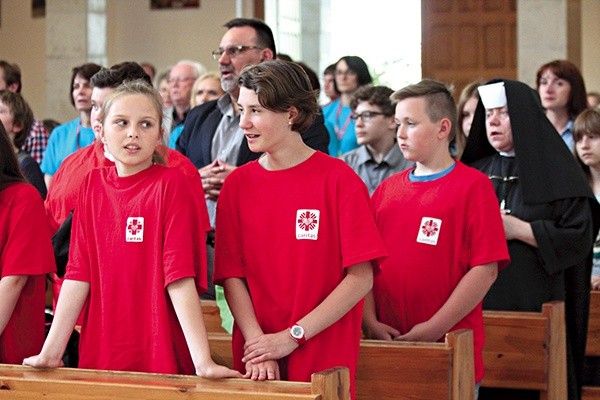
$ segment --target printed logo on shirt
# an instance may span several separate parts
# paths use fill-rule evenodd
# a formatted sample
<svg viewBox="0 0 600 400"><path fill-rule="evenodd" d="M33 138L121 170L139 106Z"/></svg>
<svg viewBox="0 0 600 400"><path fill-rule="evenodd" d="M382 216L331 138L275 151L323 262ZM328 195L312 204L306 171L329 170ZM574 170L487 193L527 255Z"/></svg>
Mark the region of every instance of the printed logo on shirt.
<svg viewBox="0 0 600 400"><path fill-rule="evenodd" d="M126 227L126 242L143 242L144 222L144 217L128 217Z"/></svg>
<svg viewBox="0 0 600 400"><path fill-rule="evenodd" d="M440 219L428 217L423 217L420 225L419 232L417 238L417 242L432 245L436 245L439 237L442 222Z"/></svg>
<svg viewBox="0 0 600 400"><path fill-rule="evenodd" d="M318 236L320 216L320 210L315 210L301 209L297 210L296 221L296 239L303 240L301 239L310 240L317 240Z"/></svg>

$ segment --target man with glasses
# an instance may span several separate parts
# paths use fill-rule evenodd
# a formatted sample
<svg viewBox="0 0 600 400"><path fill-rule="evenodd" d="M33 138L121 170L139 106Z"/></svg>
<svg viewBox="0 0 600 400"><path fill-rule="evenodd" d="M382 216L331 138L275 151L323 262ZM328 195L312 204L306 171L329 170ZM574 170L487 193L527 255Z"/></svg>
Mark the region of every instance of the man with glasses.
<svg viewBox="0 0 600 400"><path fill-rule="evenodd" d="M183 130L175 148L188 157L199 170L206 198L211 224L214 227L217 200L224 180L236 167L258 158L260 154L250 152L244 133L239 127L239 114L237 106L239 91L239 75L245 66L275 59L277 53L271 28L263 22L255 19L236 18L223 25L228 29L223 36L218 49L212 52L213 58L218 61L221 75L221 85L226 94L219 99L207 102L192 109L186 119ZM315 149L327 153L329 138L321 117L301 136L306 144ZM208 235L209 270L211 269L214 240L214 231Z"/></svg>
<svg viewBox="0 0 600 400"><path fill-rule="evenodd" d="M358 174L367 186L371 195L378 185L386 178L395 173L410 168L414 164L404 158L396 142L396 124L394 118L395 109L390 99L393 90L384 86L372 86L368 85L360 87L350 99L351 119L355 121L356 141L361 146L341 156L343 160Z"/></svg>
<svg viewBox="0 0 600 400"><path fill-rule="evenodd" d="M173 115L168 117L172 118L172 123L171 130L176 127L184 123L186 117L190 109L191 93L192 87L196 79L201 75L206 73L206 69L200 63L188 60L180 60L171 68L168 81L169 85L169 95L173 105Z"/></svg>

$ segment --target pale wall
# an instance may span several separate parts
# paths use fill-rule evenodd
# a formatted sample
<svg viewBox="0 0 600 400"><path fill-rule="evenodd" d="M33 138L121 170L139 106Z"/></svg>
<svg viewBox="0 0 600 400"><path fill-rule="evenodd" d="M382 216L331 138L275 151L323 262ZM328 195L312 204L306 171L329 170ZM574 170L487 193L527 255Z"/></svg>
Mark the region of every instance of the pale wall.
<svg viewBox="0 0 600 400"><path fill-rule="evenodd" d="M191 59L201 62L209 70L218 69L218 65L211 55L211 51L217 48L225 29L221 25L236 16L235 0L201 0L201 7L197 9L159 10L149 10L149 0L108 0L108 53L109 63L116 63L129 60L152 62L160 72L180 59Z"/></svg>
<svg viewBox="0 0 600 400"><path fill-rule="evenodd" d="M22 0L1 0L0 10L1 14L0 27L0 59L16 63L20 66L22 72L23 94L33 109L36 118L46 118L46 114L45 61L45 44L46 18L31 18L31 2Z"/></svg>
<svg viewBox="0 0 600 400"><path fill-rule="evenodd" d="M582 72L584 76L587 91L600 91L600 4L600 0L582 0Z"/></svg>
<svg viewBox="0 0 600 400"><path fill-rule="evenodd" d="M202 0L200 9L174 10L149 10L149 0L108 0L108 63L112 64L126 60L151 61L161 70L181 58L197 59L209 69L217 69L216 65L209 52L217 47L223 32L222 24L236 15L236 0ZM32 107L37 118L51 117L64 121L74 117L76 113L66 116L48 115L47 101L67 101L68 91L57 93L55 98L46 99L45 46L46 18L33 19L30 14L30 2L25 0L1 0L0 58L19 63L23 74L23 93ZM582 22L582 71L589 90L600 90L600 52L597 45L600 41L600 0L581 0ZM245 0L243 15L251 15L250 2ZM545 6L551 3L544 1Z"/></svg>

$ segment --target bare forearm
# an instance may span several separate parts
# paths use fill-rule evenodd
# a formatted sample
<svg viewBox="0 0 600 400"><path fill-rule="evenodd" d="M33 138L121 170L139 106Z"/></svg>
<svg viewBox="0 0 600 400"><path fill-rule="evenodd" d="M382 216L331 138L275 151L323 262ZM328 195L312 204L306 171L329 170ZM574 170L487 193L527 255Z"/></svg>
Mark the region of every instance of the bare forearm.
<svg viewBox="0 0 600 400"><path fill-rule="evenodd" d="M478 305L482 300L497 277L497 264L496 262L474 267L463 277L446 302L434 315L429 321L435 328L440 338L460 321Z"/></svg>
<svg viewBox="0 0 600 400"><path fill-rule="evenodd" d="M80 281L76 281L67 279L63 282L52 325L50 331L42 349L41 354L53 359L61 359L63 353L78 318L89 293L89 283Z"/></svg>
<svg viewBox="0 0 600 400"><path fill-rule="evenodd" d="M27 275L15 275L13 276L7 276L1 279L0 280L0 335L2 334L7 324L11 317L22 290L28 279Z"/></svg>
<svg viewBox="0 0 600 400"><path fill-rule="evenodd" d="M209 348L204 321L202 315L201 303L193 278L185 278L174 282L167 286L167 290L171 299L174 308L188 345L192 359L197 370L208 363L212 361Z"/></svg>
<svg viewBox="0 0 600 400"><path fill-rule="evenodd" d="M324 301L298 322L304 329L306 338L309 339L315 336L338 320L343 316L363 298L369 292L372 287L373 279L372 267L370 262L364 262L347 268L347 275L333 291L326 297Z"/></svg>
<svg viewBox="0 0 600 400"><path fill-rule="evenodd" d="M262 335L263 332L256 318L250 296L244 280L240 278L231 278L224 281L223 286L227 302L238 327L246 340Z"/></svg>

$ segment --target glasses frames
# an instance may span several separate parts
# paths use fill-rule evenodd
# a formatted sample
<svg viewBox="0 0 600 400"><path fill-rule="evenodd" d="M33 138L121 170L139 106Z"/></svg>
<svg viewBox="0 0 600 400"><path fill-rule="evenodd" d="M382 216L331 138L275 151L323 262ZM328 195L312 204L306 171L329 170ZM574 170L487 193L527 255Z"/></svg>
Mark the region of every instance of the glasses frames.
<svg viewBox="0 0 600 400"><path fill-rule="evenodd" d="M224 48L219 48L218 50L212 51L212 55L215 60L219 60L220 57L225 53L228 57L233 58L240 54L249 50L258 49L262 50L264 48L256 46L251 46L240 45L236 46L231 46Z"/></svg>
<svg viewBox="0 0 600 400"><path fill-rule="evenodd" d="M357 73L354 71L349 69L344 71L340 70L335 70L334 75L337 76L357 76Z"/></svg>
<svg viewBox="0 0 600 400"><path fill-rule="evenodd" d="M196 78L194 77L179 77L177 78L170 78L166 81L170 84L181 83L192 81L195 81Z"/></svg>
<svg viewBox="0 0 600 400"><path fill-rule="evenodd" d="M380 115L389 116L384 113L380 112L369 111L365 111L365 112L359 114L353 113L350 116L351 119L354 120L362 119L363 122L368 122L370 121L375 117Z"/></svg>

